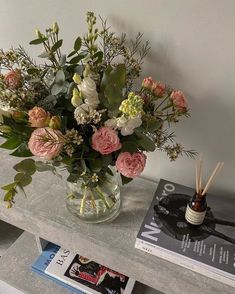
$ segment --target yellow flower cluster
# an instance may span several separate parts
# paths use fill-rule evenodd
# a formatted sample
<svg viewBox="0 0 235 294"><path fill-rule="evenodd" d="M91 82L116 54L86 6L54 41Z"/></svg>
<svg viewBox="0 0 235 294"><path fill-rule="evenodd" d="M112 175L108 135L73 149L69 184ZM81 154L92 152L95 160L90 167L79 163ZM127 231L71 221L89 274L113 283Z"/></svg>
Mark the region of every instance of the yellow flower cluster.
<svg viewBox="0 0 235 294"><path fill-rule="evenodd" d="M140 96L135 94L134 92L130 92L127 99L123 100L119 108L119 109L122 113L127 115L132 118L135 117L143 112L143 107L144 101Z"/></svg>

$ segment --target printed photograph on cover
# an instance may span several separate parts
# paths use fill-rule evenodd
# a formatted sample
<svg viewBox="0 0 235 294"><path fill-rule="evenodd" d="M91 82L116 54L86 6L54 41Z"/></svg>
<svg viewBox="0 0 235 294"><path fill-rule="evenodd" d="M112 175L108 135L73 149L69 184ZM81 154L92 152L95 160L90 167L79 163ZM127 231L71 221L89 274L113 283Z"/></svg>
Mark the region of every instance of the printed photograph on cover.
<svg viewBox="0 0 235 294"><path fill-rule="evenodd" d="M143 222L137 237L137 242L143 242L137 247L144 250L144 244L148 244L153 249L147 252L157 255L162 250L168 254L172 254L172 258L180 255L189 259L200 262L204 266L206 266L226 272L231 277L235 275L235 221L234 217L235 213L235 200L225 201L225 195L207 195L207 200L208 206L203 224L199 226L193 226L187 223L185 219L185 213L187 204L190 200L195 191L191 188L165 180L161 180L159 184L152 203Z"/></svg>
<svg viewBox="0 0 235 294"><path fill-rule="evenodd" d="M123 294L127 284L129 278L124 275L110 269L97 263L82 256L77 254L68 268L64 274L67 277L71 279L87 286L95 290L100 293L105 294Z"/></svg>

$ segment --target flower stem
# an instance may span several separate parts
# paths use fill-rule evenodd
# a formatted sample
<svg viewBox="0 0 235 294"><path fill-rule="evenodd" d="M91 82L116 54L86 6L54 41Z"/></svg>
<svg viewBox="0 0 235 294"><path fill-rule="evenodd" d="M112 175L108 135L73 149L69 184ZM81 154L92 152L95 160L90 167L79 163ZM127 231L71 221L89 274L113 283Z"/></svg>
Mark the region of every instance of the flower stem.
<svg viewBox="0 0 235 294"><path fill-rule="evenodd" d="M107 209L110 209L110 207L105 198L99 186L95 186L97 187L95 189L97 193L101 199L104 203Z"/></svg>
<svg viewBox="0 0 235 294"><path fill-rule="evenodd" d="M98 214L98 210L97 206L95 202L95 199L92 189L90 189L91 195L91 203L93 207L96 211L97 215Z"/></svg>
<svg viewBox="0 0 235 294"><path fill-rule="evenodd" d="M85 186L84 191L83 197L81 201L80 210L80 214L83 215L84 213L85 206L87 194L86 191L87 193L87 186Z"/></svg>

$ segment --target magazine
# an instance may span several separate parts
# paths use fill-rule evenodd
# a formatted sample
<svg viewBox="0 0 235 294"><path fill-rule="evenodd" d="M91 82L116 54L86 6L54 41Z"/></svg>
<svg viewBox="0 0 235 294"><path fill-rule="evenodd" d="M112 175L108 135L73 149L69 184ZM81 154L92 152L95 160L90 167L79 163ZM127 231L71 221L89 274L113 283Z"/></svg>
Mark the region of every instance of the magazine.
<svg viewBox="0 0 235 294"><path fill-rule="evenodd" d="M78 254L75 254L70 251L66 249L60 248L56 255L50 263L45 272L49 275L60 280L69 285L81 290L85 293L94 294L127 294L131 293L134 286L135 281L122 274L115 271L97 263L85 257Z"/></svg>
<svg viewBox="0 0 235 294"><path fill-rule="evenodd" d="M32 270L37 273L41 275L54 281L60 285L72 291L72 293L80 294L84 294L84 292L73 287L72 287L65 283L45 273L46 268L47 268L50 263L54 258L60 247L52 243L48 243L47 245L40 256L37 259L32 266Z"/></svg>
<svg viewBox="0 0 235 294"><path fill-rule="evenodd" d="M137 235L135 247L149 253L165 259L209 277L235 287L235 200L230 199L226 203L224 195L216 196L208 194L207 199L208 207L203 224L195 227L187 223L185 219L185 212L187 204L193 195L195 190L191 188L165 180L161 179L149 209Z"/></svg>

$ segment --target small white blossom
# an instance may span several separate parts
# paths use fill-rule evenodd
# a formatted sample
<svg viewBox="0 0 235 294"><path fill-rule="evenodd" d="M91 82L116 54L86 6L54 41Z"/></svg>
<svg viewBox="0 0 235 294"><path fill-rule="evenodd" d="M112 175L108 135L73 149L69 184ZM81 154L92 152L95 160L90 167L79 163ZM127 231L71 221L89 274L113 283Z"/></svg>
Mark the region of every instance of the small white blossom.
<svg viewBox="0 0 235 294"><path fill-rule="evenodd" d="M98 182L99 179L97 174L95 173L94 172L91 178L92 182Z"/></svg>

